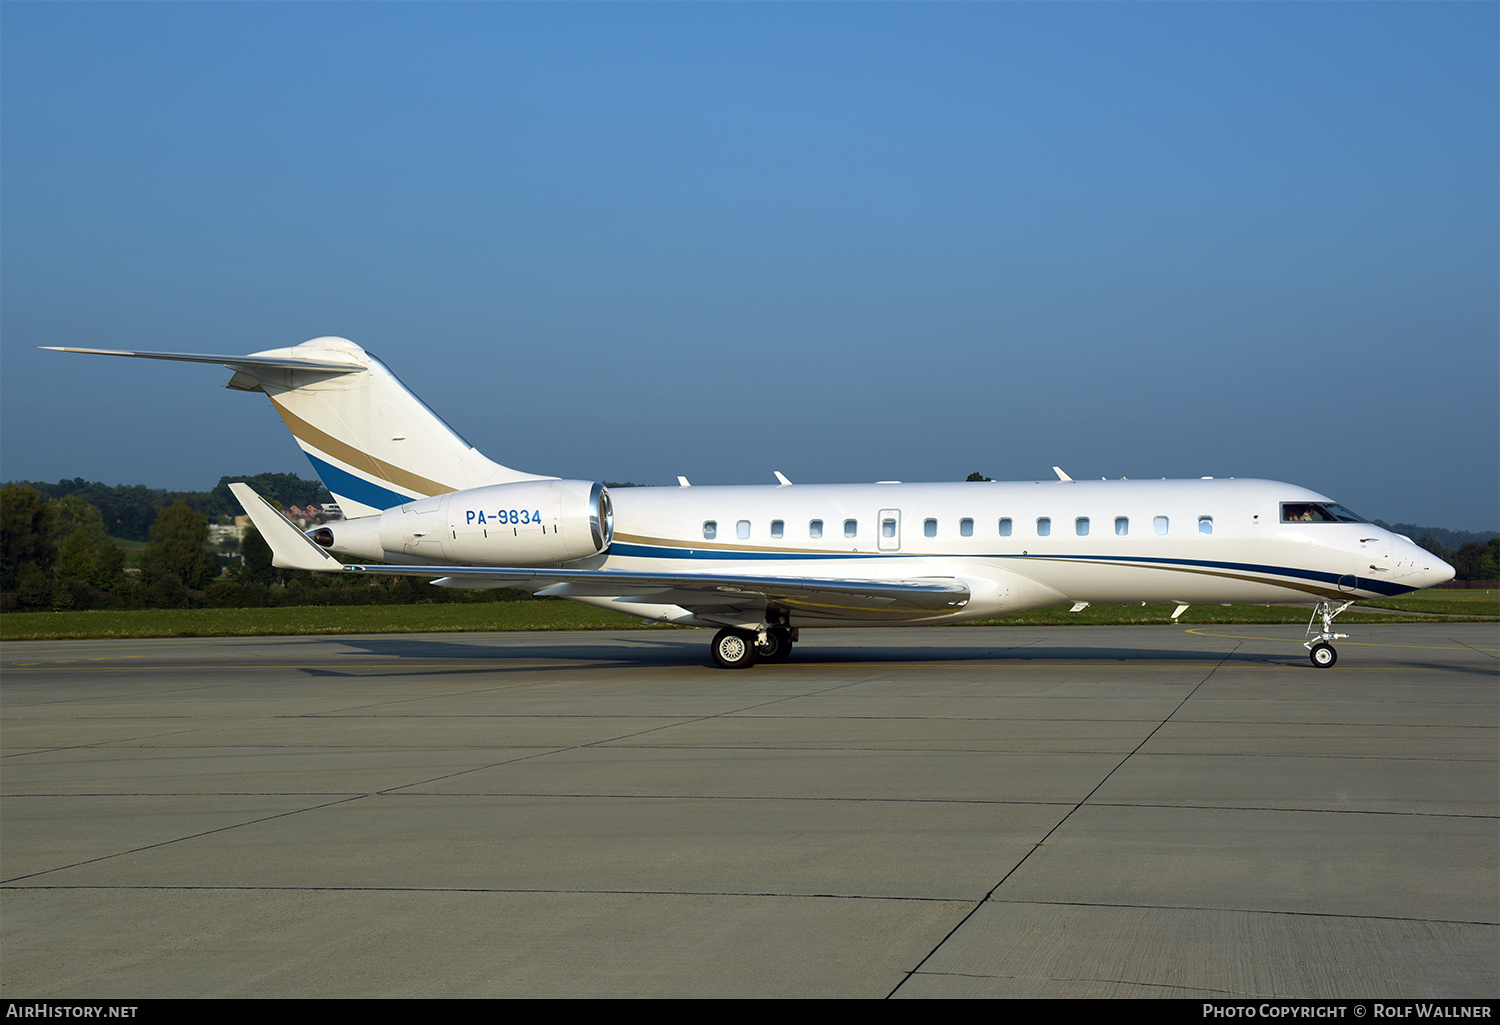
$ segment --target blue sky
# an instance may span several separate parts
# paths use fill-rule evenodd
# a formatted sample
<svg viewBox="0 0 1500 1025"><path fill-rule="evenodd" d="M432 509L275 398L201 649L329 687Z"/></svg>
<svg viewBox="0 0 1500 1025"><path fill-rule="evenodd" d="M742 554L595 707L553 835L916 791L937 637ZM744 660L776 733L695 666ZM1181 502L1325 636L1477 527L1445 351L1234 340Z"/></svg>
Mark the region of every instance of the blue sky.
<svg viewBox="0 0 1500 1025"><path fill-rule="evenodd" d="M1312 486L1370 517L1478 530L1500 523L1500 4L52 4L0 3L0 477L208 488L224 473L312 472L263 398L220 390L227 371L37 353L40 344L244 353L338 333L365 345L491 458L536 473L654 483L771 483L774 468L801 482L1046 477L1057 463L1076 477L1261 476Z"/></svg>

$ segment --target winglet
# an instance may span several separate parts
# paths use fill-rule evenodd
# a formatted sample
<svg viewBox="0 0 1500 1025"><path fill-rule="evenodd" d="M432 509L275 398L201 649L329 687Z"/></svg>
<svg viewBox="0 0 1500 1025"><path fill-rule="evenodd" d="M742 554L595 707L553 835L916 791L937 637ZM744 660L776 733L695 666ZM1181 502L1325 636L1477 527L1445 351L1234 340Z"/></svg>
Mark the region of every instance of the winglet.
<svg viewBox="0 0 1500 1025"><path fill-rule="evenodd" d="M779 483L779 486L791 486L792 482L779 470L772 471Z"/></svg>
<svg viewBox="0 0 1500 1025"><path fill-rule="evenodd" d="M1054 466L1053 469L1058 477L1060 482L1074 482L1074 479L1067 474L1058 466Z"/></svg>
<svg viewBox="0 0 1500 1025"><path fill-rule="evenodd" d="M342 570L342 564L309 538L277 508L244 483L231 483L229 487L263 538L272 549L274 567L328 572Z"/></svg>

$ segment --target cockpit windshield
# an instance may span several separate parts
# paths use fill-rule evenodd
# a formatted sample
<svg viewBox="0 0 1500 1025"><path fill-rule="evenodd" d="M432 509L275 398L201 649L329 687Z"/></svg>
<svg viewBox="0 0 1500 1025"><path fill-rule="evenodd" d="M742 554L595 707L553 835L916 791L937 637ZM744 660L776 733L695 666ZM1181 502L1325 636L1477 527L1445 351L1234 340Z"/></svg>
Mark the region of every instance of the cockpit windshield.
<svg viewBox="0 0 1500 1025"><path fill-rule="evenodd" d="M1285 523L1302 522L1332 522L1365 523L1369 521L1348 509L1336 503L1287 502L1281 505L1281 521Z"/></svg>

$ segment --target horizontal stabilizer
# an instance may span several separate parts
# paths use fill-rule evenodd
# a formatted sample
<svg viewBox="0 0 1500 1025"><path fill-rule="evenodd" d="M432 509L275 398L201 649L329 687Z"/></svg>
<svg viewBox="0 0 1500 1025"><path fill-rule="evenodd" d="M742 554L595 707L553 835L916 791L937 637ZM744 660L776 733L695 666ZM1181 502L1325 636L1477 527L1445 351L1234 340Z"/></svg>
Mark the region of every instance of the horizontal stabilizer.
<svg viewBox="0 0 1500 1025"><path fill-rule="evenodd" d="M363 372L366 367L356 362L327 359L189 354L151 351L118 350L72 347L40 346L39 348L54 351L222 365L235 369L279 369L318 372L343 373Z"/></svg>
<svg viewBox="0 0 1500 1025"><path fill-rule="evenodd" d="M234 373L224 387L241 392L259 392L267 397L345 514L350 517L369 515L419 499L488 485L549 478L512 469L488 459L417 398L376 357L348 339L327 335L292 346L238 355L48 346L55 351L226 366Z"/></svg>
<svg viewBox="0 0 1500 1025"><path fill-rule="evenodd" d="M337 571L343 568L342 564L309 538L277 508L244 483L232 483L228 486L273 552L273 565L282 568L322 571Z"/></svg>

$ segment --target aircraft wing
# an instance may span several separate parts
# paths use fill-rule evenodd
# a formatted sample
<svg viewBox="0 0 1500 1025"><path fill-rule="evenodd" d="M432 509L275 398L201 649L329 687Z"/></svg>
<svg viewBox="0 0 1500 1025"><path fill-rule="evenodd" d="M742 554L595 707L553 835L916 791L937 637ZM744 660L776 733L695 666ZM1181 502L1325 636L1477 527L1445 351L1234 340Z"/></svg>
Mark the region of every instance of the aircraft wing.
<svg viewBox="0 0 1500 1025"><path fill-rule="evenodd" d="M949 613L967 605L970 594L966 583L951 577L886 580L682 573L665 574L643 571L437 565L342 564L310 539L278 509L241 482L229 486L273 552L273 564L285 568L374 575L435 577L440 585L473 588L519 586L547 596L617 598L631 603L673 605L697 612L727 612L775 606L804 615L841 619L909 618L913 612Z"/></svg>
<svg viewBox="0 0 1500 1025"><path fill-rule="evenodd" d="M530 589L539 583L548 585L534 592L543 596L616 598L627 603L674 605L696 612L722 612L776 607L806 615L840 619L910 618L913 613L957 611L969 602L968 586L955 578L936 577L899 580L787 577L699 573L662 574L638 571L375 565L345 566L346 571L386 575L418 575L439 577L438 584L462 587L520 585Z"/></svg>

